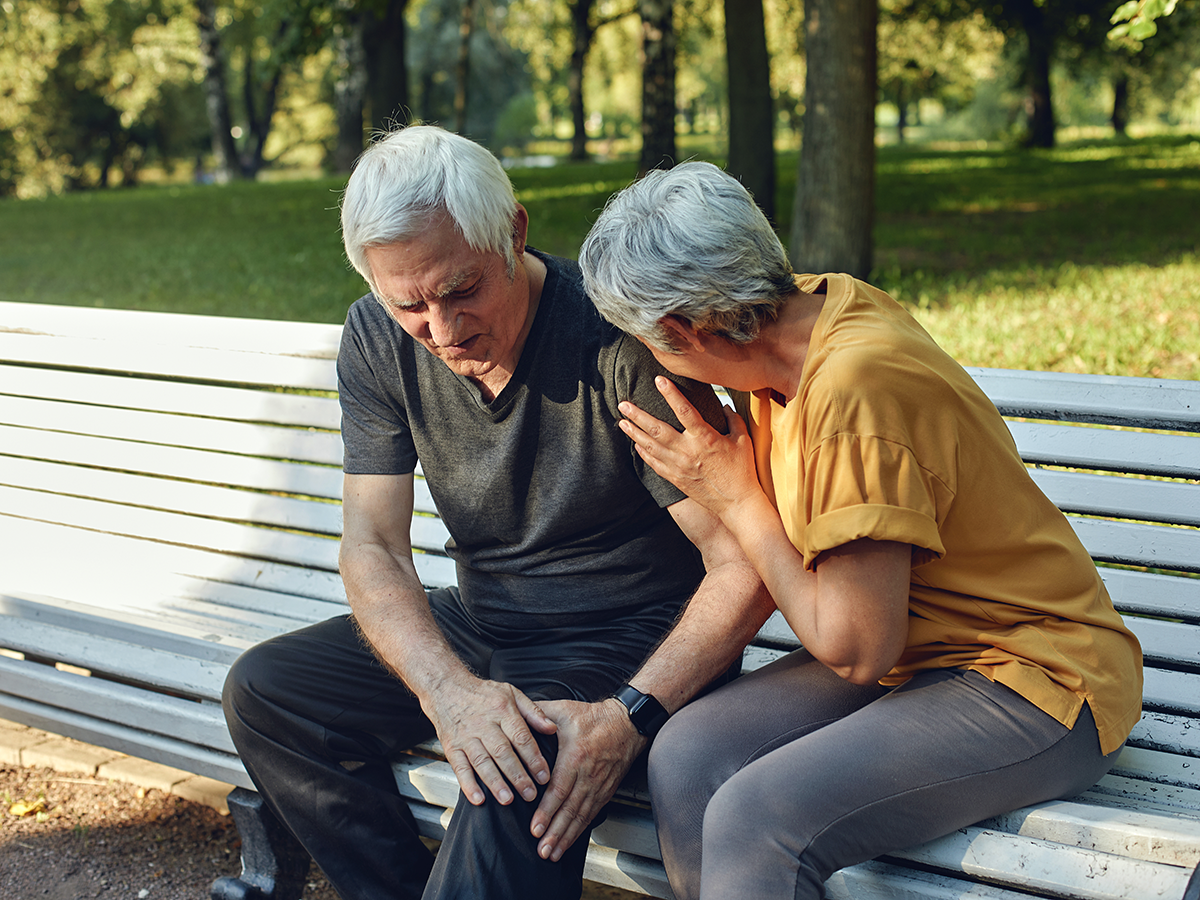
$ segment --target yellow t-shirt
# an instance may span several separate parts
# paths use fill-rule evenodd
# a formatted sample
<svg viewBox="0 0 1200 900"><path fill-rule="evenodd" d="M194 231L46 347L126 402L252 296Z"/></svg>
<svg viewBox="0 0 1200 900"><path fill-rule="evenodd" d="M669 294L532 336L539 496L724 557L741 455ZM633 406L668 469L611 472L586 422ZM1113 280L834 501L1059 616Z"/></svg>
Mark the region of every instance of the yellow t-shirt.
<svg viewBox="0 0 1200 900"><path fill-rule="evenodd" d="M820 552L862 537L913 544L907 647L882 684L895 686L922 670L951 667L973 669L1013 689L1069 728L1085 702L1092 708L1105 754L1119 747L1141 715L1142 677L1140 645L1119 617L1091 559L1064 516L1030 479L1005 423L985 394L900 305L885 293L847 275L805 275L796 278L800 290L827 295L812 336L797 396L783 407L765 391L737 398L753 439L760 481L779 511L787 533L809 566Z"/></svg>

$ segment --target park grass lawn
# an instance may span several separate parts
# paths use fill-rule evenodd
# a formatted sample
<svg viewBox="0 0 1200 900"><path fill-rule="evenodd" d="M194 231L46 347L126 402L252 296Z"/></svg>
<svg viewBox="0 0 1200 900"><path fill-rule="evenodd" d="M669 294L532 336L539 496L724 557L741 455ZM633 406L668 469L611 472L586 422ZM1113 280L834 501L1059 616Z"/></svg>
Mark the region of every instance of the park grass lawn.
<svg viewBox="0 0 1200 900"><path fill-rule="evenodd" d="M1160 138L1135 141L1076 143L1050 151L890 147L879 150L874 281L908 305L947 350L964 364L1177 378L1200 378L1200 138ZM166 186L68 195L44 200L0 201L0 300L336 322L366 287L343 259L336 215L342 180L320 179L217 186ZM608 196L634 177L633 162L612 162L512 171L514 184L531 217L531 244L550 252L572 257ZM778 226L787 235L795 173L795 155L780 157Z"/></svg>

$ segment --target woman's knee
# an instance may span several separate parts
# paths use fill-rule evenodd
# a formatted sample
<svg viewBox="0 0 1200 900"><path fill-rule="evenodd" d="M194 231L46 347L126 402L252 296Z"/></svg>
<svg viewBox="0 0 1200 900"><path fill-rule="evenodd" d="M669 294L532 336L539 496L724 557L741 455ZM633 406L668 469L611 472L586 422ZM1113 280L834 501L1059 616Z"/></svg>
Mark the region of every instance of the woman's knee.
<svg viewBox="0 0 1200 900"><path fill-rule="evenodd" d="M696 776L703 775L711 761L711 734L706 716L696 714L694 704L684 707L669 719L655 738L648 756L648 774L652 793L662 791L664 796L677 796L680 787L695 783Z"/></svg>

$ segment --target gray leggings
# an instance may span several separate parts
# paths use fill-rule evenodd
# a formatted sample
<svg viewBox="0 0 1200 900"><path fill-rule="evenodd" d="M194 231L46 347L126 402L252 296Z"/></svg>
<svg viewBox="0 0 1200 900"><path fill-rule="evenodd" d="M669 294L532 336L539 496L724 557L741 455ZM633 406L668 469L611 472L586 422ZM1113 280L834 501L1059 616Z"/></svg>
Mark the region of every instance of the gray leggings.
<svg viewBox="0 0 1200 900"><path fill-rule="evenodd" d="M1117 754L1101 755L1093 717L1086 705L1070 730L1008 688L967 670L940 670L921 674L897 689L850 685L801 649L688 705L671 719L651 747L649 774L659 838L668 877L678 900L758 900L824 898L824 881L840 868L938 837L993 815L1038 802L1071 796L1087 789L1113 766Z"/></svg>

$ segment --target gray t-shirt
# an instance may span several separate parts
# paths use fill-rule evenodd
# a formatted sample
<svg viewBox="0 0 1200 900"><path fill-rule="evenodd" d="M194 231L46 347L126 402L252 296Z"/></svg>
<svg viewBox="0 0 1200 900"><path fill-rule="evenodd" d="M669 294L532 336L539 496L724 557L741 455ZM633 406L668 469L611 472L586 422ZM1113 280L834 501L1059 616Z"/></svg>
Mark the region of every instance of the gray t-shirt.
<svg viewBox="0 0 1200 900"><path fill-rule="evenodd" d="M454 373L402 330L369 294L351 306L337 359L347 474L407 474L420 462L432 496L451 535L445 549L457 563L460 592L467 610L488 623L520 625L535 620L672 600L683 604L703 577L702 559L665 509L684 495L644 465L618 426L617 402L627 398L665 421L677 422L653 383L663 369L640 343L602 320L585 294L576 263L538 253L548 268L539 306L514 376L495 400L487 403L474 383ZM675 378L709 421L725 426L719 403L710 387Z"/></svg>

